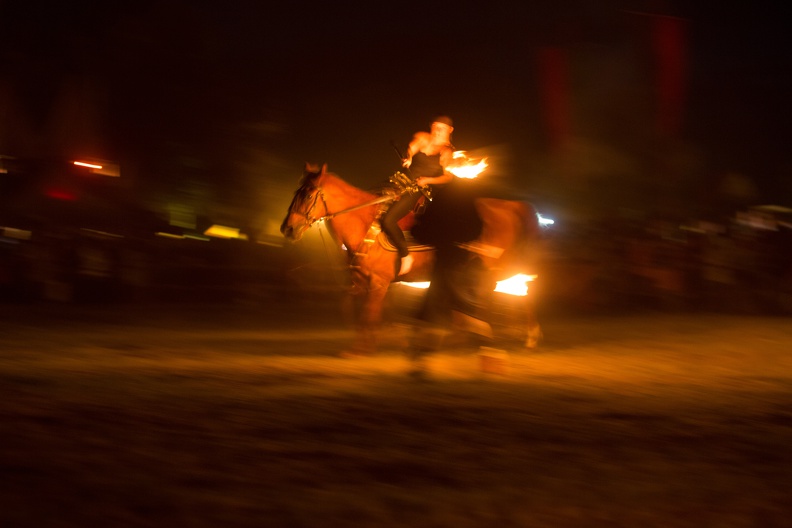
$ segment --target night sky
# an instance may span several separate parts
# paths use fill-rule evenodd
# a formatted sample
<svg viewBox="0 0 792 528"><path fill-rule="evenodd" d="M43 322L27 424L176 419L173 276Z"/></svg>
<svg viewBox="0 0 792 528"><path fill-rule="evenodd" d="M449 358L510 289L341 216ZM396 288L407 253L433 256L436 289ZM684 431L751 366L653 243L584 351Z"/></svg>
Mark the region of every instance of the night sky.
<svg viewBox="0 0 792 528"><path fill-rule="evenodd" d="M677 158L693 160L678 175L680 193L704 193L729 173L744 175L758 188L752 199L792 202L791 124L792 63L785 19L778 8L695 7L705 2L600 1L451 3L334 2L180 1L122 3L0 1L2 77L0 81L0 152L11 155L23 150L80 150L135 166L141 179L167 180L179 163L234 184L237 172L258 173L263 181L296 181L304 161L327 162L332 170L358 185L377 184L399 167L392 140L403 149L415 131L427 128L433 115L448 114L456 120L455 147L494 156L497 172L528 196L560 196L577 185L558 175L557 159L566 157L558 142L574 138L580 157L605 162L593 173L614 171L659 180ZM674 130L657 133L659 59L651 39L652 20L681 20L681 56L681 74L671 110L681 117ZM559 87L536 60L547 49L563 51L568 81ZM547 109L547 96L552 92L564 111Z"/></svg>

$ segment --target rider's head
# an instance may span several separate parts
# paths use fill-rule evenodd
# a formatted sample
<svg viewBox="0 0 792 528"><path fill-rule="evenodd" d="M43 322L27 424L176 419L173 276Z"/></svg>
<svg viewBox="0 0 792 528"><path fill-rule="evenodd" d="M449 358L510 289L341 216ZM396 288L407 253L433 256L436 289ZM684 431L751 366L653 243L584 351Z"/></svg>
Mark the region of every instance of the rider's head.
<svg viewBox="0 0 792 528"><path fill-rule="evenodd" d="M449 116L438 116L432 121L431 130L432 135L437 138L442 138L445 142L449 142L450 136L454 129L453 122Z"/></svg>

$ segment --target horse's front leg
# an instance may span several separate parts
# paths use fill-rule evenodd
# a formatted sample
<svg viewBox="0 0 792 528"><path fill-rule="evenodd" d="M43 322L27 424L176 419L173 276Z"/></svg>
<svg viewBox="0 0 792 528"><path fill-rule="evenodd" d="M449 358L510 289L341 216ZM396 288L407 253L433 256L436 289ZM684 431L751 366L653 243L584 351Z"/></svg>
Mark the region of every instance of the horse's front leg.
<svg viewBox="0 0 792 528"><path fill-rule="evenodd" d="M381 325L384 303L390 281L384 281L380 278L361 275L355 277L351 294L355 332L353 343L350 351L341 354L346 357L367 356L376 353L378 344L378 336Z"/></svg>
<svg viewBox="0 0 792 528"><path fill-rule="evenodd" d="M388 289L389 283L375 278L370 282L362 304L357 332L358 346L365 354L372 354L376 353L378 346L378 338L381 327L383 310L385 299Z"/></svg>

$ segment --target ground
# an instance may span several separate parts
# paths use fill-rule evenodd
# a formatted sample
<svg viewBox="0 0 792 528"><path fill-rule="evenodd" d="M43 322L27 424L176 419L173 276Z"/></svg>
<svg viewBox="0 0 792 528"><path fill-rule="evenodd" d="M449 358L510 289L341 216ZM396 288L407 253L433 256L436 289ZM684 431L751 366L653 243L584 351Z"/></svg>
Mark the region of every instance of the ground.
<svg viewBox="0 0 792 528"><path fill-rule="evenodd" d="M792 527L789 485L792 479L792 326L787 318L649 313L607 316L550 314L543 319L545 341L536 351L512 351L499 373L482 372L479 355L469 349L443 348L429 359L429 378L419 382L408 375L410 365L400 352L406 328L391 325L379 356L350 360L335 356L353 337L337 311L304 303L286 304L275 302L245 306L136 306L17 305L0 307L0 369L2 437L0 444L0 527L170 526L377 527Z"/></svg>

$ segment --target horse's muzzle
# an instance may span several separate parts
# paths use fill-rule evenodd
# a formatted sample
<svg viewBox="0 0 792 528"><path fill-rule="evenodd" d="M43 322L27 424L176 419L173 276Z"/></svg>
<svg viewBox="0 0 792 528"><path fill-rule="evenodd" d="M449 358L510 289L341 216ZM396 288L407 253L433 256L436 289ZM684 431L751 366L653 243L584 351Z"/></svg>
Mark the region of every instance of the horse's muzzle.
<svg viewBox="0 0 792 528"><path fill-rule="evenodd" d="M303 225L296 228L287 221L284 221L280 228L280 232L284 237L293 242L297 241L301 238L304 231Z"/></svg>

